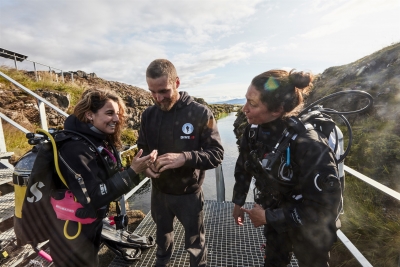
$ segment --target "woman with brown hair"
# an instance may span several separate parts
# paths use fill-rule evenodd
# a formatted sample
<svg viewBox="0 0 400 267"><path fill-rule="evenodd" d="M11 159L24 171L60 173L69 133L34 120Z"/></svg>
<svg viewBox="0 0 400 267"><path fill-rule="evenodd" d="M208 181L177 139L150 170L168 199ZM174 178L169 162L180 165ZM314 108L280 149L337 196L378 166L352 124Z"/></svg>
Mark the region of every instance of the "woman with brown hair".
<svg viewBox="0 0 400 267"><path fill-rule="evenodd" d="M55 266L98 266L98 253L100 244L103 219L106 215L109 203L132 189L139 181L139 173L143 172L156 158L158 152L154 151L141 159L142 149L134 157L129 167L124 169L120 162L117 149L121 148L121 132L124 126L125 118L125 107L121 98L115 92L109 90L91 89L84 92L74 109L74 113L67 118L63 129L79 133L70 138L59 147L59 164L60 170L65 179L67 187L83 208L76 209L75 216L80 219L92 218L94 222L83 224L79 236L71 239L66 233L72 235L78 231L78 222L71 220L66 231L64 227L64 221L58 219L55 226L56 230L51 233L50 242L51 255ZM56 181L56 189L67 190L66 186L60 181ZM87 140L79 135L85 136Z"/></svg>
<svg viewBox="0 0 400 267"><path fill-rule="evenodd" d="M243 225L246 212L255 227L264 226L264 234L266 238L265 257L265 266L287 266L290 261L290 253L294 252L300 266L328 266L329 252L336 239L336 230L335 222L339 214L341 199L341 185L334 153L329 146L327 137L317 130L310 124L304 124L295 117L303 106L303 95L307 94L312 85L312 73L280 70L271 70L254 77L246 93L246 103L243 107L248 123L241 140L240 150L235 169L235 181L233 196L234 207L233 214L236 224ZM252 209L243 208L249 188L255 188L255 203ZM276 150L285 139L289 143L278 158ZM289 140L285 138L288 133L294 133Z"/></svg>

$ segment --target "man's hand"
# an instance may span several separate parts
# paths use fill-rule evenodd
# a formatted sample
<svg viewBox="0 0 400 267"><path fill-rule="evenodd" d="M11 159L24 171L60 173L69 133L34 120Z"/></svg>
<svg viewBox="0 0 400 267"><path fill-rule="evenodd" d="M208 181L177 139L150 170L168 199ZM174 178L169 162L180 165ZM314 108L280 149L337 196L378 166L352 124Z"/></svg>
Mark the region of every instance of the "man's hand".
<svg viewBox="0 0 400 267"><path fill-rule="evenodd" d="M183 153L166 153L158 157L155 163L154 164L155 170L158 172L162 172L168 169L173 169L178 168L184 165L185 161L185 157Z"/></svg>
<svg viewBox="0 0 400 267"><path fill-rule="evenodd" d="M260 205L256 204L254 204L253 208L250 210L243 208L241 208L241 210L249 215L249 217L253 224L256 228L263 225L267 224L266 218L265 215L265 210Z"/></svg>
<svg viewBox="0 0 400 267"><path fill-rule="evenodd" d="M244 212L239 205L235 204L233 211L232 217L233 216L237 225L243 226L244 220Z"/></svg>
<svg viewBox="0 0 400 267"><path fill-rule="evenodd" d="M161 174L155 171L154 170L155 166L154 168L154 163L150 165L149 168L147 168L144 172L146 176L146 177L153 178L159 178L160 175Z"/></svg>

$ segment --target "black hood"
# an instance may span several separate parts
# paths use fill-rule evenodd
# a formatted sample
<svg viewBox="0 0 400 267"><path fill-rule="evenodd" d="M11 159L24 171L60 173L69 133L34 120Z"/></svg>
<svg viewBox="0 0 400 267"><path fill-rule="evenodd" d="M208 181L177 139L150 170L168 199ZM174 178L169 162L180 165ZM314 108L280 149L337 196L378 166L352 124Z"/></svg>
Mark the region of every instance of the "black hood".
<svg viewBox="0 0 400 267"><path fill-rule="evenodd" d="M180 97L180 98L176 104L175 103L176 109L180 109L188 105L194 101L193 97L190 96L187 92L183 91L181 91L180 93L179 91Z"/></svg>
<svg viewBox="0 0 400 267"><path fill-rule="evenodd" d="M273 121L266 123L260 125L263 130L264 131L268 130L272 130L273 132L278 134L279 132L283 132L283 131L286 127L286 123L284 119L282 118L278 118Z"/></svg>
<svg viewBox="0 0 400 267"><path fill-rule="evenodd" d="M180 91L179 94L180 94L180 98L179 99L169 111L162 111L164 112L168 112L181 109L188 105L194 101L193 97L191 97L188 93L184 91ZM157 108L161 110L161 108L157 105L155 105Z"/></svg>
<svg viewBox="0 0 400 267"><path fill-rule="evenodd" d="M91 124L89 123L82 122L73 114L68 117L64 123L64 129L73 131L78 132L87 136L90 136L96 138L96 139L105 140L107 139L107 135L103 133L96 128Z"/></svg>

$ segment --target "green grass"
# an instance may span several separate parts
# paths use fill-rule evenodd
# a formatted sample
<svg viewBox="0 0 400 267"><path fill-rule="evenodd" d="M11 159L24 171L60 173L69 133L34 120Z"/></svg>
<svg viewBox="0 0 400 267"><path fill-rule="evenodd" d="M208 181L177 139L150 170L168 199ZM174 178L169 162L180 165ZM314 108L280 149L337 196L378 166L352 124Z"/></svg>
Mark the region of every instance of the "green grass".
<svg viewBox="0 0 400 267"><path fill-rule="evenodd" d="M400 218L398 210L400 205L397 206L397 210L393 207L389 209L384 200L388 198L385 194L350 175L346 175L346 185L344 197L344 207L345 213L340 217L342 224L342 231L361 252L373 266L390 267L397 266L399 260L400 246ZM335 245L332 251L332 259L331 266L360 266L342 243L339 240Z"/></svg>
<svg viewBox="0 0 400 267"><path fill-rule="evenodd" d="M7 123L3 123L3 129L7 150L10 151L14 152L14 156L13 156L12 160L16 160L32 148L32 146L28 144L28 140L25 136L25 133L24 133L11 125ZM35 129L29 129L28 130L32 131Z"/></svg>
<svg viewBox="0 0 400 267"><path fill-rule="evenodd" d="M398 266L400 251L400 202L351 175L346 174L346 181L344 199L344 206L345 212L341 217L343 232L361 252L373 266L380 266L385 267ZM396 183L400 174L398 165L400 161L400 137L394 133L395 121L378 119L374 116L366 116L358 119L352 126L353 132L353 145L350 153L345 161L346 165L379 182L391 188L396 190ZM339 240L332 251L332 266L361 266ZM347 129L341 127L345 138L345 145L347 142Z"/></svg>
<svg viewBox="0 0 400 267"><path fill-rule="evenodd" d="M32 91L35 91L39 89L54 91L64 92L69 94L71 98L71 106L74 106L77 101L82 93L86 88L75 83L69 82L64 83L55 81L54 75L53 73L52 78L49 73L41 73L41 80L36 81L34 77L31 77L24 72L2 66L0 67L0 71ZM0 83L6 84L5 88L17 89L12 83L0 76Z"/></svg>
<svg viewBox="0 0 400 267"><path fill-rule="evenodd" d="M41 80L36 81L34 76L32 77L27 74L23 71L19 71L11 68L4 67L0 67L0 71L32 91L40 89L51 91L56 91L68 93L70 97L71 104L67 113L72 113L73 108L79 99L82 93L86 88L75 83L69 82L64 83L54 81L54 73L53 75L53 80L48 73L41 73ZM13 151L14 155L13 159L16 160L28 151L32 147L28 144L24 133L7 123L3 123L3 129L5 136L7 151ZM122 133L122 140L124 144L134 145L137 140L137 131L126 128ZM0 83L5 85L1 88L5 90L17 90L17 87L7 80L0 76ZM27 129L33 132L36 129Z"/></svg>

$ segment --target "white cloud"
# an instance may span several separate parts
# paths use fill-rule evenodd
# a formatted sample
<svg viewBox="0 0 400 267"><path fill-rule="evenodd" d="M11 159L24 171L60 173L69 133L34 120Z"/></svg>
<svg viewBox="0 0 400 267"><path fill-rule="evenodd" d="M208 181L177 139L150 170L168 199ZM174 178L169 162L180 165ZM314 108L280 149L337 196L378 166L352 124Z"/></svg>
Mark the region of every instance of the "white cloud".
<svg viewBox="0 0 400 267"><path fill-rule="evenodd" d="M246 45L242 43L233 44L228 48L220 49L210 46L214 40L228 36L238 30L245 19L256 12L256 7L261 1L257 0L223 1L76 1L69 2L58 1L1 1L1 47L27 55L30 59L68 70L80 69L91 72L95 72L103 78L133 83L141 83L148 63L155 58L165 57L176 60L175 65L183 65L183 75L195 76L199 73L208 71L245 58L250 54L245 51ZM202 80L193 78L196 81Z"/></svg>
<svg viewBox="0 0 400 267"><path fill-rule="evenodd" d="M185 1L181 0L163 1L156 0L114 1L103 0L65 1L35 0L0 0L0 47L27 55L33 60L64 70L82 70L95 73L104 79L123 82L145 88L145 69L154 58L168 58L175 64L182 81L182 89L189 90L203 89L211 97L214 93L220 97L228 95L236 96L236 90L241 90L233 84L247 85L251 78L265 70L282 66L292 66L321 71L333 65L349 63L394 41L400 41L399 30L399 4L395 5L395 0L341 0L335 1L307 0L300 3L289 0L276 1L264 0L211 1L197 0Z"/></svg>
<svg viewBox="0 0 400 267"><path fill-rule="evenodd" d="M301 35L301 37L314 39L323 37L327 35L331 36L342 30L350 28L354 29L355 23L358 17L362 16L364 17L376 12L383 10L390 10L394 8L398 2L397 0L367 0L335 1L324 1L320 7L321 1L314 1L314 7L310 11L311 14L316 15L319 13L327 11L328 13L322 15L321 19L315 23L316 27L309 31ZM379 23L374 16L370 16L370 20Z"/></svg>

